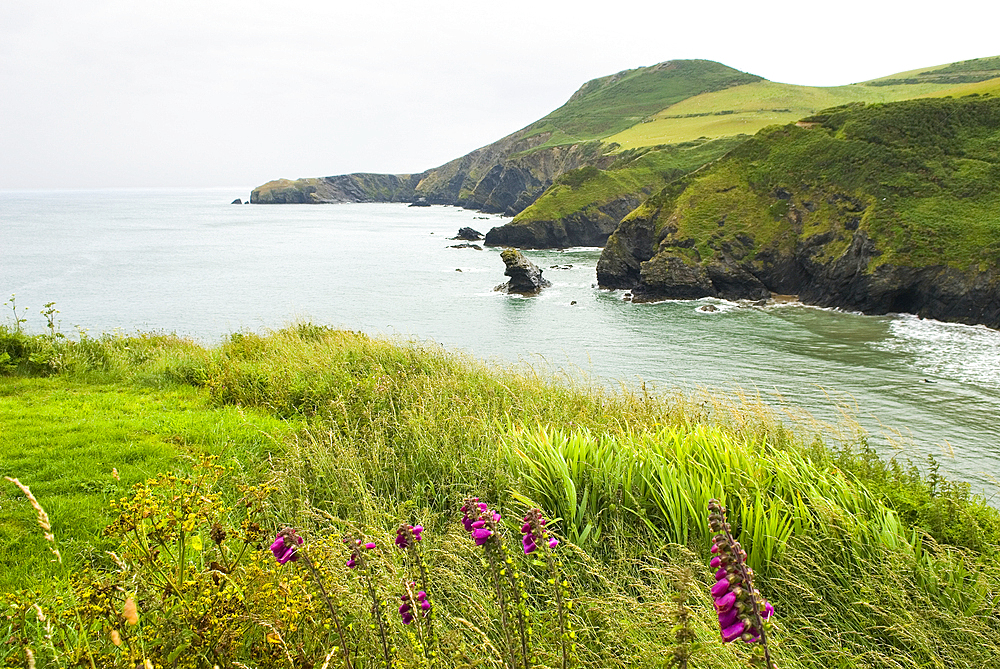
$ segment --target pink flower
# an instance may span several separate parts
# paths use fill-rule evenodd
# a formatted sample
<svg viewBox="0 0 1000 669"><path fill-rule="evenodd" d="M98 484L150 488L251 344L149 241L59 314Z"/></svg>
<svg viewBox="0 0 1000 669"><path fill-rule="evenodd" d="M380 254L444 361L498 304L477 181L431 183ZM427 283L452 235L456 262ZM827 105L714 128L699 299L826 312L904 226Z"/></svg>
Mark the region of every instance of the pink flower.
<svg viewBox="0 0 1000 669"><path fill-rule="evenodd" d="M302 544L304 540L296 534L294 529L290 528L285 528L278 532L276 539L270 547L271 552L278 563L282 565L290 561L297 561L299 557L297 553L298 546Z"/></svg>

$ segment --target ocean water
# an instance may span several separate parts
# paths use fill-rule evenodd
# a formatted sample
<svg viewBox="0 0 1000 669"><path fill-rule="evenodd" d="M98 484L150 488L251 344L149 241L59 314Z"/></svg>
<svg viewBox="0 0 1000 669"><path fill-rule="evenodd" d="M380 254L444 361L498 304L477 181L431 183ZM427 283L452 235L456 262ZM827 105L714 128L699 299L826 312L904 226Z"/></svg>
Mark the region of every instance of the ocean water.
<svg viewBox="0 0 1000 669"><path fill-rule="evenodd" d="M950 476L966 480L988 498L999 492L993 478L1000 463L1000 331L902 316L873 317L790 304L756 307L711 300L632 304L620 292L597 289L595 271L599 248L526 252L554 285L533 298L504 295L493 288L505 280L498 249L449 248L459 227L470 226L484 233L503 219L453 207L410 208L401 204L239 206L227 204L247 189L200 190L0 191L0 298L16 293L17 305L26 306L32 330L43 331L42 304L54 300L63 332L166 331L211 344L236 331L263 331L303 319L348 329L435 342L482 358L526 363L540 370L592 377L604 384L753 394L792 414L801 409L830 425L843 425L845 414L861 425L884 457L923 463L932 454Z"/></svg>

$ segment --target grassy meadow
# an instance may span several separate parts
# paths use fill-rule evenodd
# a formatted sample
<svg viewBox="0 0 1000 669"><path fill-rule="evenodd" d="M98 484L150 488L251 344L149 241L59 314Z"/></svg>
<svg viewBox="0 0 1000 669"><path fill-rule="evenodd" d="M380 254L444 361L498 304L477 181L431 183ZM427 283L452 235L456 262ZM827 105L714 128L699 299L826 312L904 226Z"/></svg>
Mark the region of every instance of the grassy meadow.
<svg viewBox="0 0 1000 669"><path fill-rule="evenodd" d="M1000 660L1000 515L961 484L878 458L857 431L835 438L804 421L790 425L754 398L616 391L523 368L491 366L430 344L385 340L304 323L262 334L235 333L213 348L162 335L85 337L79 341L0 328L2 474L29 485L46 520L23 491L4 480L0 492L3 592L0 596L0 666L209 667L539 666L664 667L679 649L690 667L734 667L748 664L753 644L722 644L712 602L707 501L719 497L756 573L755 585L778 611L768 632L772 657L780 668L984 668ZM463 527L461 507L474 496L498 511L509 562L495 563ZM532 633L524 662L516 659L496 574L521 583L516 610ZM527 557L519 545L521 518L531 506L543 509L560 544ZM412 582L428 592L434 614L405 626L396 611ZM297 527L304 559L279 566L268 550L278 528ZM399 524L424 527L419 549L393 546ZM51 541L37 525L51 522Z"/></svg>

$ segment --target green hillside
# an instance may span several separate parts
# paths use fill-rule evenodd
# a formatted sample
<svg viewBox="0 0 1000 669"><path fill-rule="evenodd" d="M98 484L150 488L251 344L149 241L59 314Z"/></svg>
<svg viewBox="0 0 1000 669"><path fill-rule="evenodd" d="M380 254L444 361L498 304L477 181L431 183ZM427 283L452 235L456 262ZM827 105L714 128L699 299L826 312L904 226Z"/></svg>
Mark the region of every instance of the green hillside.
<svg viewBox="0 0 1000 669"><path fill-rule="evenodd" d="M1000 259L1000 98L971 96L959 99L935 98L865 106L858 104L832 109L794 124L766 129L708 168L668 186L627 217L609 241L597 271L604 286L635 286L653 296L671 296L678 288L679 272L686 271L685 292L757 297L768 292L803 293L816 303L878 312L909 311L946 319L1000 325L996 272Z"/></svg>
<svg viewBox="0 0 1000 669"><path fill-rule="evenodd" d="M897 74L868 82L832 87L812 87L759 80L686 97L618 133L606 137L605 141L619 144L622 150L637 147L688 141L702 137L713 138L743 133L752 134L769 125L789 123L831 107L857 102L873 103L897 101L921 97L962 94L964 84L983 82L1000 76L1000 57L980 59ZM967 93L977 92L971 86Z"/></svg>
<svg viewBox="0 0 1000 669"><path fill-rule="evenodd" d="M606 138L635 124L670 105L690 97L761 81L761 77L742 72L713 61L703 60L678 60L622 72L587 82L561 107L530 126L528 136L553 133L544 146Z"/></svg>
<svg viewBox="0 0 1000 669"><path fill-rule="evenodd" d="M505 226L507 231L492 235L493 239L525 246L546 245L545 240L566 240L564 245L604 243L592 235L574 239L558 233L580 219L607 230L608 222L600 210L628 198L641 198L680 175L675 171L654 172L646 167L664 147L677 147L661 159L670 162L679 154L676 148L687 148L693 142L703 143L710 139L721 140L713 147L734 146L741 140L769 126L792 123L827 108L856 103L883 103L923 97L998 94L1000 86L1000 58L987 58L903 73L874 81L835 87L814 87L780 83L758 79L688 96L640 120L626 129L602 138L607 152L625 157L641 149L650 150L641 162L617 161L614 174L591 175L586 188L567 189L555 184ZM705 158L702 163L685 165L685 171L696 169L722 154L699 149L686 155ZM615 84L599 80L607 88ZM587 107L574 107L579 114Z"/></svg>

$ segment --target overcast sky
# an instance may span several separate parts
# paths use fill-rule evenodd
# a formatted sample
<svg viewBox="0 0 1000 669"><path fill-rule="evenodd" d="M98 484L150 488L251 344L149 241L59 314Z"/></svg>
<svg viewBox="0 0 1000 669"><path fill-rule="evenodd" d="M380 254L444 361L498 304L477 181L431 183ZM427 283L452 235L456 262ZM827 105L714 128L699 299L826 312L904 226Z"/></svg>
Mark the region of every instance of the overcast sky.
<svg viewBox="0 0 1000 669"><path fill-rule="evenodd" d="M848 84L909 69L1000 54L1000 2L947 2L791 2L628 0L547 2L543 0L464 1L300 0L293 1L0 0L0 189L177 186L229 186L249 188L269 180L362 171L406 173L434 167L521 128L561 105L587 79L680 57L710 59L776 81L807 85Z"/></svg>

